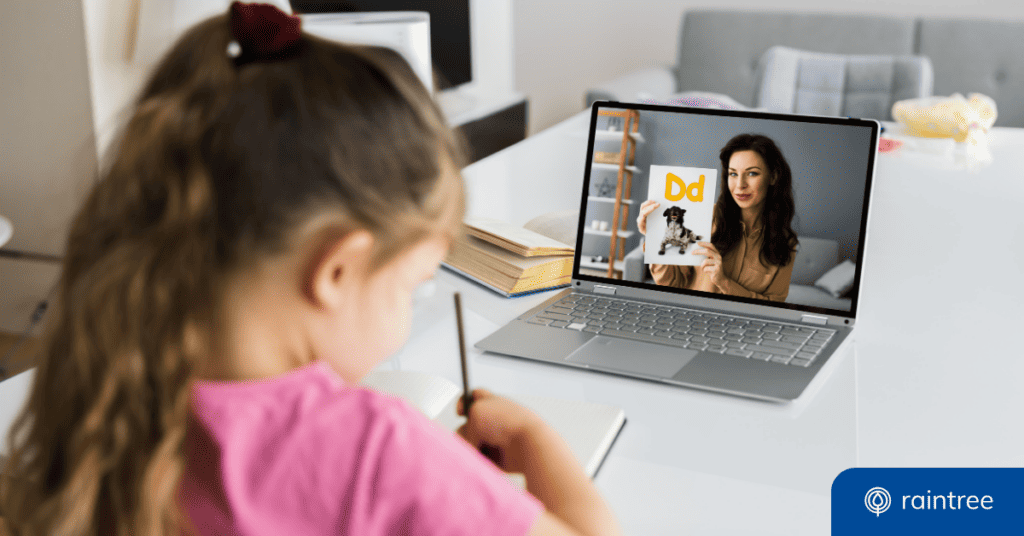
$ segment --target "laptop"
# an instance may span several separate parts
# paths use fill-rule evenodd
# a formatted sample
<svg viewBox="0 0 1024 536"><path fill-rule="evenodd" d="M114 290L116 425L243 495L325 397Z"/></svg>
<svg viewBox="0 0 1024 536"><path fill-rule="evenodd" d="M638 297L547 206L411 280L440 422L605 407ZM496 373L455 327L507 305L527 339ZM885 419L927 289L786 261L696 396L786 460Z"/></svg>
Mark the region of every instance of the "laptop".
<svg viewBox="0 0 1024 536"><path fill-rule="evenodd" d="M796 400L833 357L852 341L860 299L869 208L881 125L871 120L609 102L596 102L592 108L571 286L475 344L478 349L499 354L675 385L779 402ZM670 170L707 170L715 176L715 204L733 195L723 177L721 149L740 133L770 137L791 169L794 213L789 223L799 242L789 270L766 262L759 255L765 239L741 237L731 251L749 242L754 255L733 251L734 285L700 290L694 266L686 279L669 281L656 263L646 264L636 221L640 206L654 190L647 187ZM615 222L615 209L621 210L613 250L610 230L599 222ZM628 155L622 165L610 164L624 148ZM651 234L645 248L658 248L661 242ZM740 189L734 202L747 202L750 194ZM615 258L609 278L608 257ZM654 279L651 265L663 274ZM773 218L776 230L783 218ZM662 217L661 206L652 217Z"/></svg>

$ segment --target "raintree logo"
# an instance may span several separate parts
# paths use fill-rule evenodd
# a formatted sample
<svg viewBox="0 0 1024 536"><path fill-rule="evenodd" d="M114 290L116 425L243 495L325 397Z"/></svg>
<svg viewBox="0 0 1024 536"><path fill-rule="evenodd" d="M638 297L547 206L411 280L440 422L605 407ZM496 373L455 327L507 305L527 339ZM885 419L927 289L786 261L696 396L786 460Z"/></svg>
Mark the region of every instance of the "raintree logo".
<svg viewBox="0 0 1024 536"><path fill-rule="evenodd" d="M873 487L867 493L864 499L865 505L869 511L876 514L876 517L888 510L891 504L891 497L887 490L881 487Z"/></svg>
<svg viewBox="0 0 1024 536"><path fill-rule="evenodd" d="M1021 531L1024 500L1024 467L1018 468L851 468L840 473L833 482L831 493L831 535L836 536L906 536L914 534L927 534L933 536L1008 534L1024 535Z"/></svg>

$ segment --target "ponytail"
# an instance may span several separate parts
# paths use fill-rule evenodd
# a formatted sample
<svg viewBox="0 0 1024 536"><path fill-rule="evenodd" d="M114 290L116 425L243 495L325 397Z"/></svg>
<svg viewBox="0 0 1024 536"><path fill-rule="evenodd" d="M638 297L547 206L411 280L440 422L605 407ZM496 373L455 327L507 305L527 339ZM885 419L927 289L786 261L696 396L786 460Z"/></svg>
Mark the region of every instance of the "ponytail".
<svg viewBox="0 0 1024 536"><path fill-rule="evenodd" d="M152 182L130 152L163 138L157 123L140 117L128 127L134 143L124 145L115 166L92 192L71 227L64 267L39 369L26 412L19 417L10 437L26 437L22 448L14 449L5 470L26 485L2 491L3 510L17 534L115 534L166 535L182 524L174 507L177 485L184 469L183 447L189 411L190 378L196 349L187 346L189 328L208 321L216 278L211 227L213 216L210 182L202 173L182 171L178 181Z"/></svg>

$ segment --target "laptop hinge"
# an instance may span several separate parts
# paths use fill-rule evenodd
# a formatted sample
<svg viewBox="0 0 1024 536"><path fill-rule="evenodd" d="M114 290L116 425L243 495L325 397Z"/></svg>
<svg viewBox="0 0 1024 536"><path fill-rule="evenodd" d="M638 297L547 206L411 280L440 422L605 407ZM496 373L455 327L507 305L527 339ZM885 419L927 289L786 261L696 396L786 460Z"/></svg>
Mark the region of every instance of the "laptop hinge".
<svg viewBox="0 0 1024 536"><path fill-rule="evenodd" d="M827 325L828 318L823 316L814 315L806 314L801 315L801 321L807 323L821 325Z"/></svg>
<svg viewBox="0 0 1024 536"><path fill-rule="evenodd" d="M593 286L593 291L595 294L614 295L616 292L616 288L608 286L598 285Z"/></svg>

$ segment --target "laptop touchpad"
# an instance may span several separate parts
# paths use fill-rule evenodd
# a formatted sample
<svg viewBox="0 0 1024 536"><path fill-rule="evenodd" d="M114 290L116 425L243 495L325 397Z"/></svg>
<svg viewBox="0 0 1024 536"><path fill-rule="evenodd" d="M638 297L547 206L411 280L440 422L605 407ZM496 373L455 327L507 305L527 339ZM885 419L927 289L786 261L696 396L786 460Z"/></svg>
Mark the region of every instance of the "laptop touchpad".
<svg viewBox="0 0 1024 536"><path fill-rule="evenodd" d="M567 357L566 361L649 376L662 377L672 377L696 355L697 351L653 344L641 341L627 340L598 336L589 341Z"/></svg>

